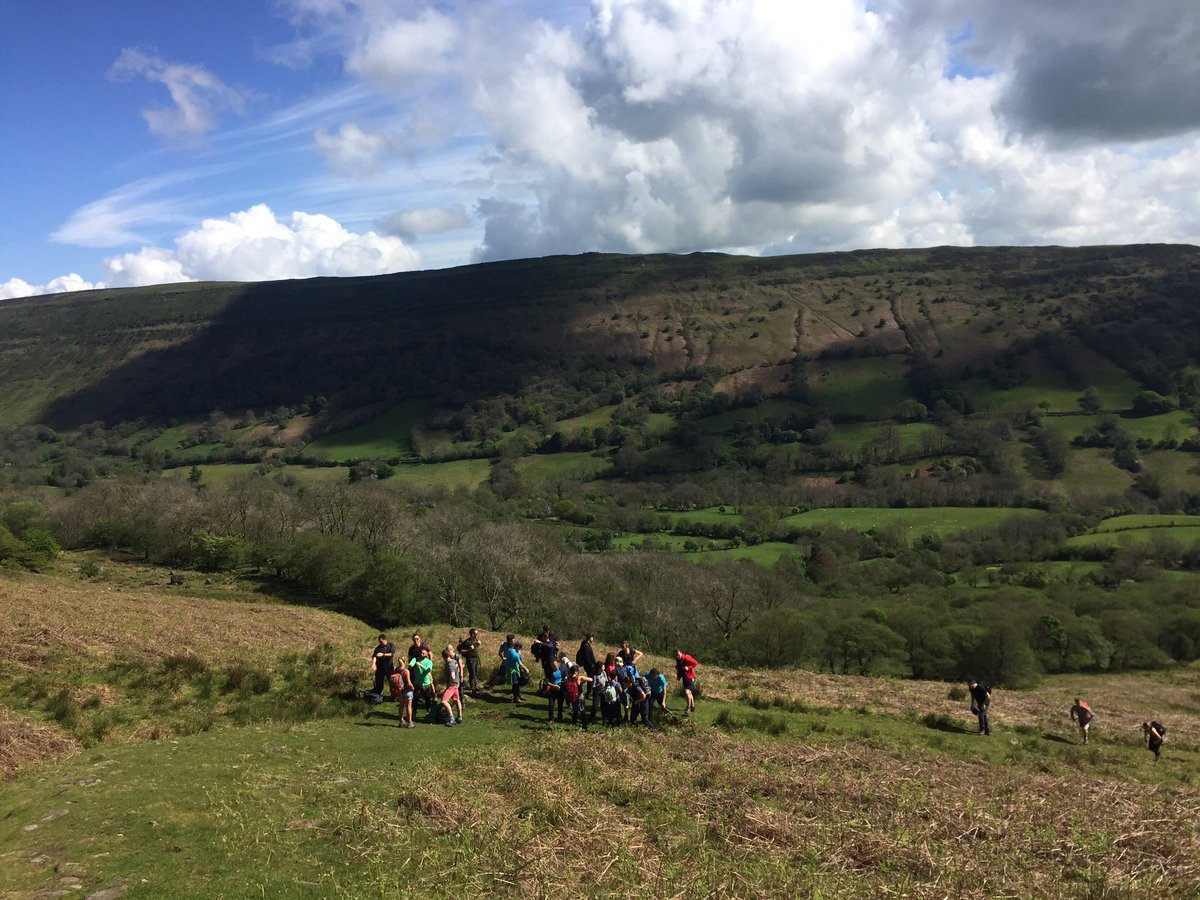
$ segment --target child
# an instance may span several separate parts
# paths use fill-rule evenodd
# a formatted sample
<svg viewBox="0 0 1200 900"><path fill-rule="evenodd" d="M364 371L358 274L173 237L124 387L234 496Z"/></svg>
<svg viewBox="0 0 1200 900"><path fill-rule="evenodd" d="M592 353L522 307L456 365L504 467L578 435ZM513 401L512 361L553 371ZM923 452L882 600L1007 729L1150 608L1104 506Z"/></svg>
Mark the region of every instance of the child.
<svg viewBox="0 0 1200 900"><path fill-rule="evenodd" d="M584 732L588 731L589 720L585 710L584 695L585 685L590 684L593 680L581 672L578 666L571 666L568 678L564 686L565 698L571 709L572 725L580 724Z"/></svg>

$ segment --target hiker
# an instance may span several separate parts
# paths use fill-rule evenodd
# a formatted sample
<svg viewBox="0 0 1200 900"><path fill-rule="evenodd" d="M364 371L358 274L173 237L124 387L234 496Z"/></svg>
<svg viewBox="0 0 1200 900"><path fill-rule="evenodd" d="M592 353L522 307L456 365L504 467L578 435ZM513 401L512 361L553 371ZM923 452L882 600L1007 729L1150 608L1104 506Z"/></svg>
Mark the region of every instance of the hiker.
<svg viewBox="0 0 1200 900"><path fill-rule="evenodd" d="M498 685L502 683L506 683L507 671L507 667L506 663L508 652L515 640L515 635L508 634L497 650L497 655L499 659L499 666L489 679L488 687Z"/></svg>
<svg viewBox="0 0 1200 900"><path fill-rule="evenodd" d="M677 647L676 652L676 670L677 678L681 683L686 702L686 714L694 714L695 706L695 694L696 670L699 664L695 658L685 653Z"/></svg>
<svg viewBox="0 0 1200 900"><path fill-rule="evenodd" d="M447 646L442 652L445 687L441 699L441 704L446 714L446 725L450 726L463 723L463 709L460 694L460 690L462 671L460 662L455 655L453 647ZM454 714L457 707L457 715Z"/></svg>
<svg viewBox="0 0 1200 900"><path fill-rule="evenodd" d="M559 722L563 722L563 714L565 698L564 687L564 681L561 671L556 667L547 673L544 683L545 693L548 703L548 723L553 723L555 719L555 707L557 703L557 718Z"/></svg>
<svg viewBox="0 0 1200 900"><path fill-rule="evenodd" d="M1077 723L1082 735L1084 745L1089 743L1089 730L1094 714L1089 704L1078 697L1076 697L1073 705L1070 710L1070 718Z"/></svg>
<svg viewBox="0 0 1200 900"><path fill-rule="evenodd" d="M373 693L382 697L384 685L389 684L393 672L395 648L387 639L386 634L379 634L378 643L372 652L372 669L374 673L374 684Z"/></svg>
<svg viewBox="0 0 1200 900"><path fill-rule="evenodd" d="M652 668L649 673L648 680L652 704L652 706L665 712L668 711L666 696L668 684L666 676L661 673L657 668Z"/></svg>
<svg viewBox="0 0 1200 900"><path fill-rule="evenodd" d="M978 734L991 736L989 716L989 710L991 699L991 687L985 682L980 682L973 679L968 682L969 693L971 698L971 711L978 717Z"/></svg>
<svg viewBox="0 0 1200 900"><path fill-rule="evenodd" d="M549 680L551 672L558 669L558 650L556 636L547 626L543 628L542 634L531 646L531 653L541 664L544 677Z"/></svg>
<svg viewBox="0 0 1200 900"><path fill-rule="evenodd" d="M576 661L582 672L587 676L586 695L589 699L592 694L593 680L599 667L593 644L594 638L593 634L587 634L581 643L576 655Z"/></svg>
<svg viewBox="0 0 1200 900"><path fill-rule="evenodd" d="M584 732L588 731L589 717L585 711L584 690L586 685L590 685L592 679L583 673L579 666L572 666L564 686L564 695L571 709L571 721L572 725L580 724Z"/></svg>
<svg viewBox="0 0 1200 900"><path fill-rule="evenodd" d="M465 664L465 676L463 681L468 684L470 693L475 694L479 691L478 676L480 662L479 651L481 644L477 628L471 628L467 637L460 641L457 648Z"/></svg>
<svg viewBox="0 0 1200 900"><path fill-rule="evenodd" d="M632 665L636 667L637 662L644 656L642 651L631 648L630 641L626 640L622 642L618 655L622 657L626 665Z"/></svg>
<svg viewBox="0 0 1200 900"><path fill-rule="evenodd" d="M424 701L427 712L433 713L434 693L433 663L427 646L422 644L416 657L410 659L409 668L414 687L416 698Z"/></svg>
<svg viewBox="0 0 1200 900"><path fill-rule="evenodd" d="M617 667L617 659L616 654L610 652L606 654L603 670L608 677L611 678L615 675Z"/></svg>
<svg viewBox="0 0 1200 900"><path fill-rule="evenodd" d="M1151 721L1142 723L1142 730L1147 739L1147 748L1154 754L1156 763L1161 759L1161 749L1162 745L1165 741L1165 726L1156 721Z"/></svg>
<svg viewBox="0 0 1200 900"><path fill-rule="evenodd" d="M410 671L408 667L402 666L397 674L400 679L401 694L398 701L401 706L398 724L399 727L414 728L413 713L414 685Z"/></svg>
<svg viewBox="0 0 1200 900"><path fill-rule="evenodd" d="M628 682L626 686L630 697L630 726L636 725L639 718L644 726L651 731L658 731L651 719L651 694L649 685L646 678L640 674L635 677L626 676Z"/></svg>
<svg viewBox="0 0 1200 900"><path fill-rule="evenodd" d="M618 727L621 723L621 686L615 674L600 673L603 675L603 680L597 675L597 683L601 686L596 689L600 699L600 706L602 722L607 727Z"/></svg>
<svg viewBox="0 0 1200 900"><path fill-rule="evenodd" d="M419 634L412 634L412 642L405 658L410 660L415 659L420 659L421 651L425 644Z"/></svg>
<svg viewBox="0 0 1200 900"><path fill-rule="evenodd" d="M524 702L520 690L523 683L527 681L529 674L528 669L521 660L520 652L522 648L521 642L512 640L505 651L504 670L506 680L511 685L513 701L516 705Z"/></svg>

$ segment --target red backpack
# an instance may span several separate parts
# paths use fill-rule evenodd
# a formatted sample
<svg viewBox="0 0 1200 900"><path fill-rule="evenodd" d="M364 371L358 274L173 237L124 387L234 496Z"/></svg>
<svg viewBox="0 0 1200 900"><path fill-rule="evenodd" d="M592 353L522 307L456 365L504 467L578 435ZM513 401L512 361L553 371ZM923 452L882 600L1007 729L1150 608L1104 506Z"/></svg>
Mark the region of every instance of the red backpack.
<svg viewBox="0 0 1200 900"><path fill-rule="evenodd" d="M580 693L580 684L578 680L571 678L566 682L566 698L569 703L573 704L579 699Z"/></svg>

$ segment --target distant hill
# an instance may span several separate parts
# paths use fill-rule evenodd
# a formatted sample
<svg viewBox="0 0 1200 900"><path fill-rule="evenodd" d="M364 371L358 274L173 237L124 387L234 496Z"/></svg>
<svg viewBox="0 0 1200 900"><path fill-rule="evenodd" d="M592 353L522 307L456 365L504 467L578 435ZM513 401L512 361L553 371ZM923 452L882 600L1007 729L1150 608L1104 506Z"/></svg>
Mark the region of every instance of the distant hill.
<svg viewBox="0 0 1200 900"><path fill-rule="evenodd" d="M1164 391L1172 371L1200 361L1200 248L1158 245L1086 248L944 248L752 258L707 254L644 257L588 254L375 277L240 284L200 283L78 293L0 303L0 423L44 422L60 429L139 418L160 422L301 404L322 396L342 411L416 397L453 410L501 395L518 398L552 382L556 418L580 414L632 389L677 389L709 372L719 379L718 390L786 394L820 380L819 361L866 357L892 361L891 374L908 380L917 399L928 400L949 381L982 374L1017 383L1035 369L1056 368L1081 387L1120 368L1146 387Z"/></svg>

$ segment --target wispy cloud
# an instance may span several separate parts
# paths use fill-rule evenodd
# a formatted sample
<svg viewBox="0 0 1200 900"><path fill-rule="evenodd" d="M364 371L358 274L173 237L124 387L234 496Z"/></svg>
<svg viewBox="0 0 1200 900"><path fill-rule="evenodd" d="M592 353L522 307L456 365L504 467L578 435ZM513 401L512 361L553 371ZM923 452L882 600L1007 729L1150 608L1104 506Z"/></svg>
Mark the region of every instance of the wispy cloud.
<svg viewBox="0 0 1200 900"><path fill-rule="evenodd" d="M169 143L191 144L217 127L219 116L227 110L240 114L244 114L248 93L230 86L203 67L198 65L166 61L155 53L126 47L108 72L112 80L125 81L140 77L166 86L172 105L144 108L141 113L152 134Z"/></svg>

